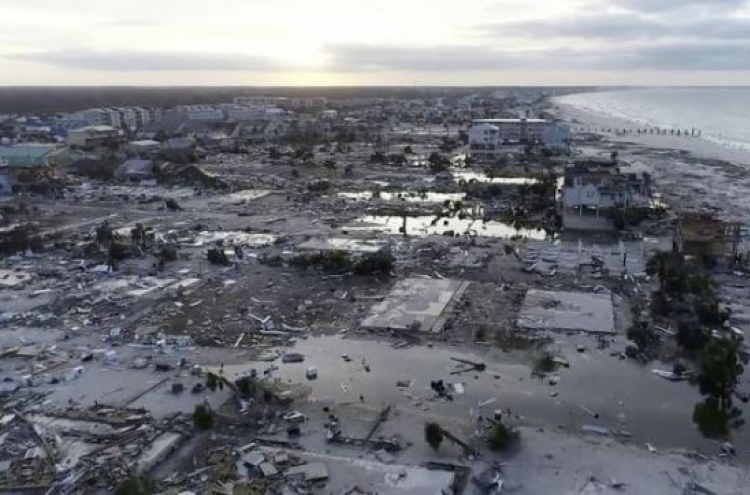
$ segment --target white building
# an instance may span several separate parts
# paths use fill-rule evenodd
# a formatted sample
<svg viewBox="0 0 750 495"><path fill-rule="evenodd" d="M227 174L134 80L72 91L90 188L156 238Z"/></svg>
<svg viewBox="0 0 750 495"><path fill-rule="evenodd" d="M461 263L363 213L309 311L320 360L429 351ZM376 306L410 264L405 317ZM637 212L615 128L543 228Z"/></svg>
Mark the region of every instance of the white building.
<svg viewBox="0 0 750 495"><path fill-rule="evenodd" d="M266 109L258 107L254 107L235 104L226 104L221 106L223 112L224 120L232 122L249 122L263 120L266 116Z"/></svg>
<svg viewBox="0 0 750 495"><path fill-rule="evenodd" d="M474 121L468 132L469 138L469 155L490 155L498 152L503 144L529 143L539 143L550 149L557 149L565 147L569 139L569 130L553 122L543 119L479 119ZM471 132L475 128L479 129L475 132Z"/></svg>
<svg viewBox="0 0 750 495"><path fill-rule="evenodd" d="M243 96L241 97L235 97L233 102L237 105L254 107L259 108L275 107L287 103L289 99L285 97L261 96Z"/></svg>
<svg viewBox="0 0 750 495"><path fill-rule="evenodd" d="M90 126L95 126L104 125L114 127L118 129L139 129L152 120L152 111L138 107L119 107L117 108L93 108L84 110L68 115L66 120L73 121L81 121Z"/></svg>
<svg viewBox="0 0 750 495"><path fill-rule="evenodd" d="M223 110L220 108L209 105L183 105L175 108L175 113L188 120L210 122L222 122L224 118Z"/></svg>
<svg viewBox="0 0 750 495"><path fill-rule="evenodd" d="M500 153L501 144L500 137L500 131L497 125L486 123L481 123L472 126L468 131L469 150L468 153L473 158L493 158Z"/></svg>
<svg viewBox="0 0 750 495"><path fill-rule="evenodd" d="M620 174L617 168L607 168L600 166L577 165L566 169L565 173L561 199L565 210L576 209L582 214L586 209L593 209L598 211L619 207L647 206L650 202L650 190L651 178L649 174Z"/></svg>

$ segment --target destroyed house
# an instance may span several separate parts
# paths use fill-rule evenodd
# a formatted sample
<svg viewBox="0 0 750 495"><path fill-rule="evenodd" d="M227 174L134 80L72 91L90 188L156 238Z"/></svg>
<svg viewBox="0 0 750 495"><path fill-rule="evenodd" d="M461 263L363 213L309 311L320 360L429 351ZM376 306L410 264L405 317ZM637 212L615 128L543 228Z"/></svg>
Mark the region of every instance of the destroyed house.
<svg viewBox="0 0 750 495"><path fill-rule="evenodd" d="M133 182L138 182L154 178L154 172L153 174L154 165L151 160L132 159L123 163L117 170L115 175L118 179Z"/></svg>
<svg viewBox="0 0 750 495"><path fill-rule="evenodd" d="M714 258L724 255L727 244L726 240L727 224L712 214L697 212L685 212L679 216L674 240L678 248L683 254L705 258Z"/></svg>
<svg viewBox="0 0 750 495"><path fill-rule="evenodd" d="M17 187L24 182L23 176L28 176L29 172L45 169L49 166L48 160L55 150L57 149L55 145L40 144L22 144L24 145L4 146L0 146L0 194L9 194Z"/></svg>

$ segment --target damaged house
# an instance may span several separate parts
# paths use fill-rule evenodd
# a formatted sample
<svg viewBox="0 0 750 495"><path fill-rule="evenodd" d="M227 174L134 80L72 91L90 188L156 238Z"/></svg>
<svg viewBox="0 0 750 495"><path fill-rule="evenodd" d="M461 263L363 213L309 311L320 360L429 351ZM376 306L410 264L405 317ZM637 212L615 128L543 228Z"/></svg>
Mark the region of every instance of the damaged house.
<svg viewBox="0 0 750 495"><path fill-rule="evenodd" d="M649 206L651 177L648 173L638 174L621 174L618 167L607 167L596 164L577 164L565 170L561 197L564 211L577 210L581 217L588 212L593 212L596 217L605 212L614 208L621 208L645 206Z"/></svg>

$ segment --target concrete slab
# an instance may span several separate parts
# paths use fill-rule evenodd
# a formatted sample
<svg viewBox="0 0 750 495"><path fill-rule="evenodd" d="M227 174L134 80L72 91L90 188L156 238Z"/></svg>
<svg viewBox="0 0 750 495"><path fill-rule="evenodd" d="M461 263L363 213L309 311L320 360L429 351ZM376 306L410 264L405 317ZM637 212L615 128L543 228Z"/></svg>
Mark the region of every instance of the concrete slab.
<svg viewBox="0 0 750 495"><path fill-rule="evenodd" d="M317 469L329 476L325 491L329 493L351 493L354 487L365 487L369 493L377 493L381 495L433 495L452 492L451 488L454 478L454 473L437 469L433 470L415 466L392 464L384 464L379 462L312 452L304 452L296 451L292 453L308 461L307 465L288 470L285 476L289 476L289 473L299 469L310 470L309 466L317 465ZM277 450L266 448L264 452L275 452Z"/></svg>
<svg viewBox="0 0 750 495"><path fill-rule="evenodd" d="M418 328L420 332L440 332L444 326L448 308L451 303L460 299L468 286L468 282L446 279L413 279L399 280L384 300L371 308L369 315L360 325L365 328L406 330Z"/></svg>
<svg viewBox="0 0 750 495"><path fill-rule="evenodd" d="M519 327L535 330L570 331L580 331L592 333L604 333L611 334L615 333L614 324L614 315L611 294L605 294L546 291L532 289L527 292L522 308L517 321Z"/></svg>
<svg viewBox="0 0 750 495"><path fill-rule="evenodd" d="M549 271L556 267L558 273L576 274L583 265L591 265L593 258L601 261L607 271L611 274L621 274L625 273L633 275L645 273L645 246L643 241L623 242L599 245L595 244L585 244L581 242L561 242L557 244L530 241L527 246L523 261L529 266L537 265Z"/></svg>

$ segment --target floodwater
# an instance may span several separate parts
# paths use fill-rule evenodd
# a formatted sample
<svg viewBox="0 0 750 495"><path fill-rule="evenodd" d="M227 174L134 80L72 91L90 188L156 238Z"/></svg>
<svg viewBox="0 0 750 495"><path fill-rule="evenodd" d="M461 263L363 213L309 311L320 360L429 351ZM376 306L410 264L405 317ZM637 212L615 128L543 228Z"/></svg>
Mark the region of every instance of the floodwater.
<svg viewBox="0 0 750 495"><path fill-rule="evenodd" d="M544 230L536 229L516 228L511 224L494 220L485 221L480 219L475 219L468 216L461 218L457 216L436 218L438 217L433 215L406 217L406 226L407 234L414 236L443 235L449 232L460 235L465 233L482 237L487 237L507 239L517 237L540 240L544 240L547 236ZM374 215L362 217L346 227L347 230L364 230L379 231L391 234L403 234L402 229L404 222L403 216Z"/></svg>
<svg viewBox="0 0 750 495"><path fill-rule="evenodd" d="M436 203L441 204L447 201L453 202L462 200L467 196L463 193L447 193L425 192L423 193L411 191L407 192L380 192L377 196L370 190L365 192L351 192L339 193L338 196L342 198L353 199L359 201L366 201L374 199L379 199L385 201L402 201L412 203Z"/></svg>
<svg viewBox="0 0 750 495"><path fill-rule="evenodd" d="M271 244L276 240L276 236L270 234L256 233L250 233L239 231L201 231L196 236L192 244L193 246L200 247L215 244L220 241L226 245L232 245L252 247L262 247Z"/></svg>
<svg viewBox="0 0 750 495"><path fill-rule="evenodd" d="M533 184L539 181L537 179L525 177L493 177L491 178L486 174L482 172L462 171L453 171L452 173L455 181L458 182L462 181L469 182L474 181L484 183L512 185L516 185Z"/></svg>
<svg viewBox="0 0 750 495"><path fill-rule="evenodd" d="M561 368L555 374L561 378L557 385L532 377L529 366L510 362L507 354L494 350L482 357L445 348L416 347L397 349L385 342L328 336L298 341L295 350L305 355L304 363L292 364L274 363L279 369L272 375L287 382L308 385L311 389L311 400L342 402L359 401L361 395L370 406L390 404L407 410L428 408L431 413L468 420L472 414L492 414L495 409L510 409L513 415L520 415L525 423L552 428L563 426L577 432L584 424L632 433L632 442L642 445L647 441L657 448L688 448L711 452L718 451L717 443L702 438L692 421L692 408L700 399L696 388L685 382L670 382L657 376L651 369L663 367L653 363L647 366L610 356L609 350L593 349L592 340L586 340L588 351L579 354L571 345L562 351L571 368ZM464 384L465 394L454 396L454 401L430 400L434 395L429 386L432 380ZM487 371L451 375L457 364L452 357L487 363ZM750 444L747 432L738 430L733 441L739 452L746 451ZM255 367L260 371L269 367L271 363L255 363L250 365L226 368L230 375ZM305 371L310 365L317 367L318 379L311 381L306 380ZM396 381L407 381L411 385L405 389L398 389ZM746 418L750 411L746 405L740 404ZM479 403L492 402L478 409ZM350 361L343 360L342 355L349 355ZM365 370L364 359L370 370Z"/></svg>

